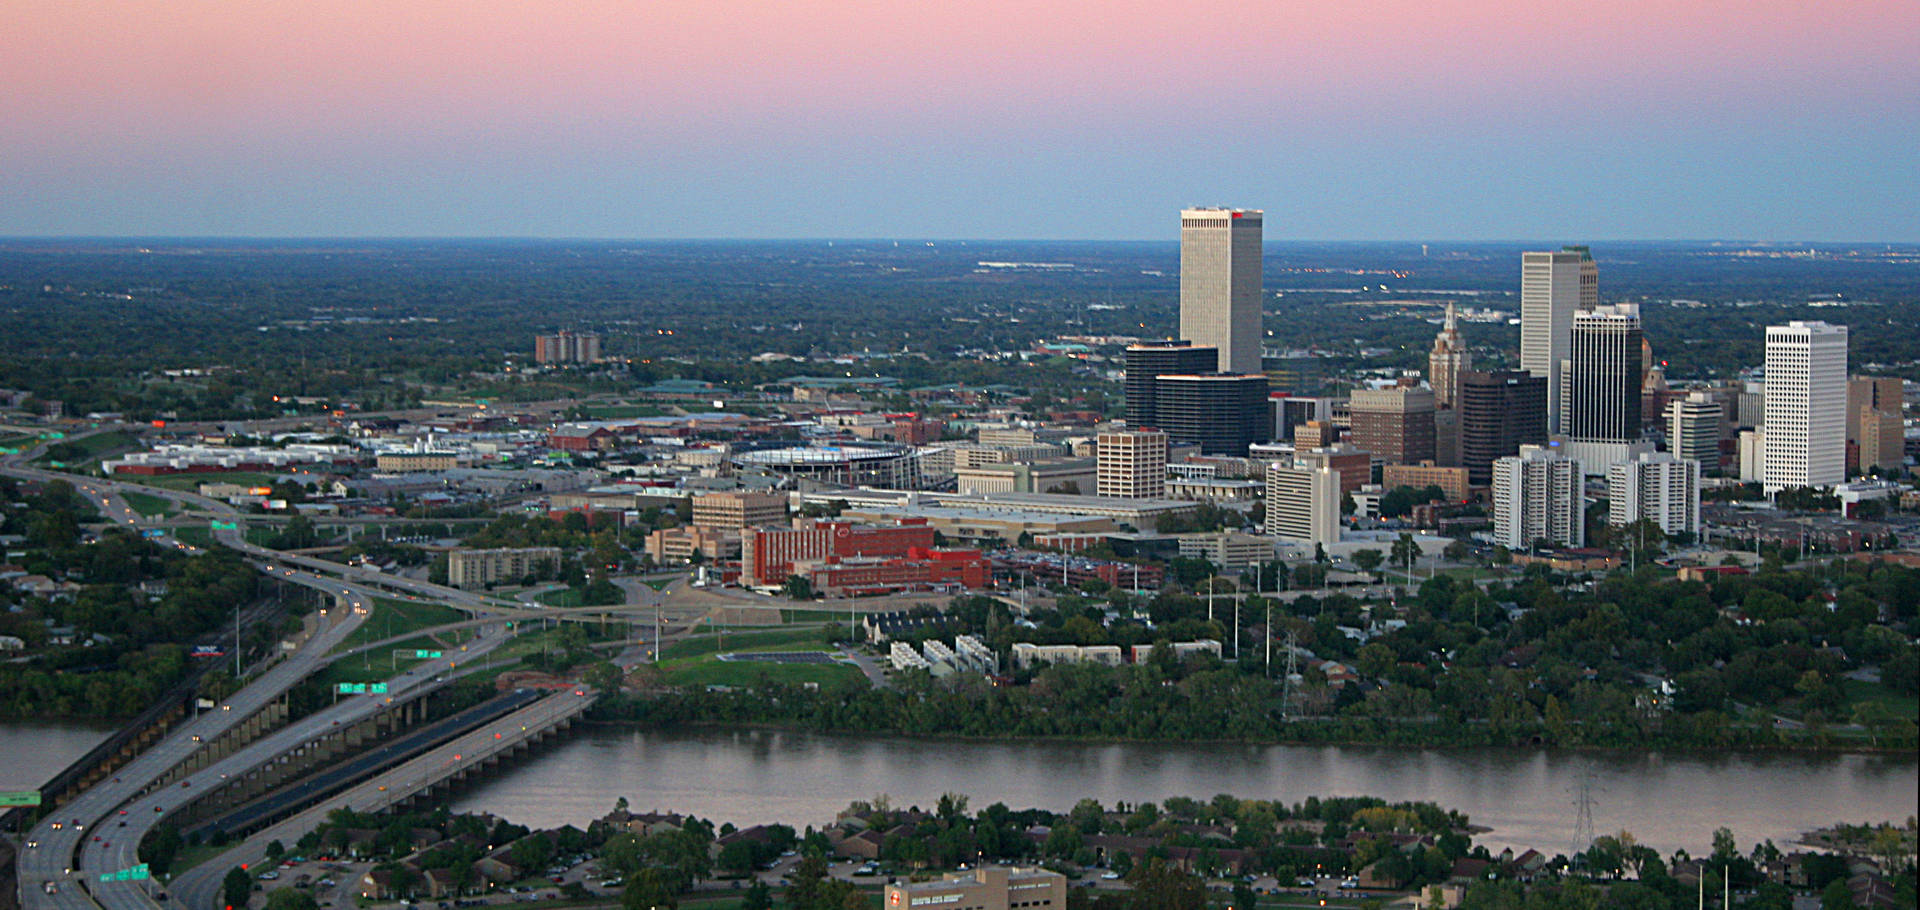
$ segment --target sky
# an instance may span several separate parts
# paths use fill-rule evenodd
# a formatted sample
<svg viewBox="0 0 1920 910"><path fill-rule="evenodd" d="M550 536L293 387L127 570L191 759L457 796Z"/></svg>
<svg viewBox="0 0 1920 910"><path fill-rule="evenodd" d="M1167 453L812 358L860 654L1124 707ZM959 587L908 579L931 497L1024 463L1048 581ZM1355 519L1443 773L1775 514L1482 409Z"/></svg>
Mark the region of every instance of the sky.
<svg viewBox="0 0 1920 910"><path fill-rule="evenodd" d="M6 0L0 21L0 236L1175 239L1182 205L1264 208L1268 240L1699 239L1920 242L1920 1L1628 0L1554 4L1508 0L969 0L565 0L278 0L240 4L207 0Z"/></svg>

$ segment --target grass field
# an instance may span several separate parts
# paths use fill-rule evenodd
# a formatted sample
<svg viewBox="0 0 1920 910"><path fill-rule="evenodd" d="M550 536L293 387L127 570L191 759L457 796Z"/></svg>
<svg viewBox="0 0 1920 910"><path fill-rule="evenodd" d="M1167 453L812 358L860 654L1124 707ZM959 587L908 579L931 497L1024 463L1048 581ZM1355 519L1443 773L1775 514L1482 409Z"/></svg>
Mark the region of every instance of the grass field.
<svg viewBox="0 0 1920 910"><path fill-rule="evenodd" d="M196 525L173 529L173 536L177 539L190 545L206 548L213 546L212 534L209 527L205 525Z"/></svg>
<svg viewBox="0 0 1920 910"><path fill-rule="evenodd" d="M662 408L650 405L617 404L613 405L587 406L583 409L590 419L621 419L662 416L666 413Z"/></svg>
<svg viewBox="0 0 1920 910"><path fill-rule="evenodd" d="M371 615L344 641L334 649L335 653L365 644L420 629L462 621L469 618L465 613L439 604L380 598L376 598Z"/></svg>
<svg viewBox="0 0 1920 910"><path fill-rule="evenodd" d="M211 473L176 474L141 478L142 483L160 488L185 492L197 492L202 483L228 483L252 486L263 486L271 483L272 477L266 474L255 472L217 472Z"/></svg>
<svg viewBox="0 0 1920 910"><path fill-rule="evenodd" d="M1879 702L1889 716L1909 718L1920 716L1920 698L1898 693L1883 684L1863 682L1849 679L1843 682L1843 690L1852 704Z"/></svg>
<svg viewBox="0 0 1920 910"><path fill-rule="evenodd" d="M170 516L177 513L178 509L172 501L155 495L133 492L122 493L122 497L132 509L144 516Z"/></svg>
<svg viewBox="0 0 1920 910"><path fill-rule="evenodd" d="M722 651L781 650L803 650L824 648L824 644L818 626L767 631L729 633L724 636L725 644L723 649L719 636L706 636L674 642L663 649L663 659L670 661L707 655Z"/></svg>
<svg viewBox="0 0 1920 910"><path fill-rule="evenodd" d="M754 686L763 681L788 684L813 683L824 685L860 678L862 672L851 664L782 664L746 661L721 661L711 657L664 662L661 666L668 684L686 686L723 685L737 687Z"/></svg>
<svg viewBox="0 0 1920 910"><path fill-rule="evenodd" d="M396 658L394 651L408 652L418 649L440 650L443 646L426 636L418 636L366 654L342 659L332 664L311 678L324 689L332 689L335 684L345 682L357 683L387 680L400 670L409 668L423 661L409 656Z"/></svg>
<svg viewBox="0 0 1920 910"><path fill-rule="evenodd" d="M61 461L70 469L79 468L94 461L106 453L133 448L139 445L138 439L120 430L83 437L72 438L53 441L37 462Z"/></svg>

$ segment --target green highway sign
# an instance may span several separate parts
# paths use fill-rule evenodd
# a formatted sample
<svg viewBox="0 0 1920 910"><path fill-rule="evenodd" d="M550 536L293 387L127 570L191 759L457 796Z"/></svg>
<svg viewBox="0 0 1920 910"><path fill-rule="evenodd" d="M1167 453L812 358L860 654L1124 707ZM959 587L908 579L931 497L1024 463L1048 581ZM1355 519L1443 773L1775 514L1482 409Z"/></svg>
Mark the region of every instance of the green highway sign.
<svg viewBox="0 0 1920 910"><path fill-rule="evenodd" d="M142 863L131 867L111 872L99 874L99 880L103 882L112 881L126 881L147 880L151 878L149 864Z"/></svg>
<svg viewBox="0 0 1920 910"><path fill-rule="evenodd" d="M384 682L368 683L344 683L336 683L336 694L386 694L388 690L388 684Z"/></svg>
<svg viewBox="0 0 1920 910"><path fill-rule="evenodd" d="M43 440L52 440L65 438L66 433L59 431L48 431L39 434L37 438Z"/></svg>
<svg viewBox="0 0 1920 910"><path fill-rule="evenodd" d="M238 530L237 522L229 521L212 520L209 527L213 530Z"/></svg>
<svg viewBox="0 0 1920 910"><path fill-rule="evenodd" d="M443 652L439 650L434 650L418 649L413 652L415 657L421 659L437 659L441 657Z"/></svg>
<svg viewBox="0 0 1920 910"><path fill-rule="evenodd" d="M0 791L0 808L23 807L38 806L42 804L41 793L37 789L28 791Z"/></svg>

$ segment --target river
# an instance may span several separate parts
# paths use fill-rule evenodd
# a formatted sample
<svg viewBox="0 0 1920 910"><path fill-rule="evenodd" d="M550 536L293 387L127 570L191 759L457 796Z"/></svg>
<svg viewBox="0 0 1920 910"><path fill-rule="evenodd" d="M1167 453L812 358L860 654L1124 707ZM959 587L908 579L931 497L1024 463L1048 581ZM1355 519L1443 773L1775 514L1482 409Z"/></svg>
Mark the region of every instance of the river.
<svg viewBox="0 0 1920 910"><path fill-rule="evenodd" d="M44 722L0 722L0 790L23 790L36 789L111 735L117 728L109 723L92 724L72 721Z"/></svg>
<svg viewBox="0 0 1920 910"><path fill-rule="evenodd" d="M1625 831L1666 854L1680 847L1697 854L1709 847L1714 828L1728 826L1743 849L1767 838L1783 847L1803 831L1834 822L1902 821L1920 800L1915 756L1691 753L1635 754L1541 750L1031 742L959 742L828 735L766 730L642 732L618 726L588 726L558 744L484 780L456 797L455 810L490 811L529 826L585 825L627 796L634 811L676 811L735 825L780 821L800 826L824 824L850 801L887 793L894 805L930 808L944 791L966 794L975 811L993 802L1063 811L1085 796L1110 805L1182 795L1205 799L1220 793L1297 802L1311 795L1374 795L1390 800L1425 800L1466 812L1475 823L1493 828L1475 843L1564 853L1573 840L1581 792L1588 792L1595 834Z"/></svg>

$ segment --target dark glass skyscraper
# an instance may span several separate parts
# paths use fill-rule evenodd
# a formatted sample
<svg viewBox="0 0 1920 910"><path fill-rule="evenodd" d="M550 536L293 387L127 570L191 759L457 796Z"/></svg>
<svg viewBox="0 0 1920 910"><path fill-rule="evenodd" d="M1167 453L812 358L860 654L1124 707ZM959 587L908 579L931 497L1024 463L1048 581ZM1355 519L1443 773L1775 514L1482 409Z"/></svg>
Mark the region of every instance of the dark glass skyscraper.
<svg viewBox="0 0 1920 910"><path fill-rule="evenodd" d="M1460 463L1468 469L1470 484L1481 486L1491 484L1493 461L1498 458L1515 455L1522 444L1545 444L1548 440L1546 407L1548 378L1522 371L1498 372L1467 371L1460 374L1459 399Z"/></svg>
<svg viewBox="0 0 1920 910"><path fill-rule="evenodd" d="M1185 340L1146 341L1128 347L1125 353L1125 412L1128 428L1160 427L1156 405L1156 378L1161 375L1209 373L1216 369L1218 350L1212 347L1196 346Z"/></svg>

